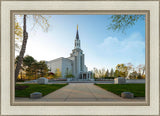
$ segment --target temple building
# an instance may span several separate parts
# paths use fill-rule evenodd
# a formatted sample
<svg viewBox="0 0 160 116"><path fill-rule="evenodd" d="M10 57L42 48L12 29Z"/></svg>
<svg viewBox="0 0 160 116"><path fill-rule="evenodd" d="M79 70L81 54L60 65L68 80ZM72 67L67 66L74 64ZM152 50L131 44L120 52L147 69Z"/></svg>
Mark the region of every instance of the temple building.
<svg viewBox="0 0 160 116"><path fill-rule="evenodd" d="M77 30L75 39L74 48L72 51L72 54L71 52L70 57L64 58L62 57L49 61L46 62L48 66L51 71L51 72L55 73L57 69L58 70L61 72L61 76L62 78L66 78L66 76L72 74L76 80L80 79L91 80L93 76L92 77L92 72L88 70L85 64L85 55L84 55L82 50L80 46L81 45L79 35L78 28L78 24L77 26Z"/></svg>

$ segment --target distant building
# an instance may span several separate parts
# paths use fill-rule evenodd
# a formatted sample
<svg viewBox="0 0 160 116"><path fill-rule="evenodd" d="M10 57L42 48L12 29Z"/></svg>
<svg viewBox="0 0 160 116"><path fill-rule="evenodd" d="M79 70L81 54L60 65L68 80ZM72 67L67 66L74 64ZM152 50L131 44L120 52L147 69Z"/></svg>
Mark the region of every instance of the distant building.
<svg viewBox="0 0 160 116"><path fill-rule="evenodd" d="M92 72L88 70L85 64L85 54L84 56L83 52L80 47L80 42L78 30L78 24L77 27L77 31L75 41L74 50L73 48L71 55L70 53L70 57L66 58L61 57L53 60L49 61L46 62L48 66L51 71L51 72L55 73L57 69L60 70L61 74L62 77L65 78L67 74L71 74L74 75L75 79L87 79L87 80L92 78Z"/></svg>

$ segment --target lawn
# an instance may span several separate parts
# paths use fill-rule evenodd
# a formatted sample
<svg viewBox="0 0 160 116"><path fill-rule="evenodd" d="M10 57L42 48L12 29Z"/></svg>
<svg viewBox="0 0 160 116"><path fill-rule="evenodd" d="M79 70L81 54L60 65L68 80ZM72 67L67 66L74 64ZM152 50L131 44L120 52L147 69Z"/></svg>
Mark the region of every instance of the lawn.
<svg viewBox="0 0 160 116"><path fill-rule="evenodd" d="M116 94L120 96L122 92L130 92L134 93L134 96L137 97L145 97L145 84L94 84L104 89Z"/></svg>
<svg viewBox="0 0 160 116"><path fill-rule="evenodd" d="M16 84L15 97L30 97L30 94L34 92L41 92L43 96L44 96L54 91L63 87L67 85L68 84L44 84L46 85L42 84Z"/></svg>

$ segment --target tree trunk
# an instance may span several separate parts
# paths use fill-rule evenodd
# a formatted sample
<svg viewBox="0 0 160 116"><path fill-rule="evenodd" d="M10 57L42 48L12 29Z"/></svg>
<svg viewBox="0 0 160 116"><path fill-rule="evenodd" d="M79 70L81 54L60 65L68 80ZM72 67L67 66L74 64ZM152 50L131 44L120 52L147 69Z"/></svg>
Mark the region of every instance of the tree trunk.
<svg viewBox="0 0 160 116"><path fill-rule="evenodd" d="M145 69L143 69L142 75L144 75Z"/></svg>
<svg viewBox="0 0 160 116"><path fill-rule="evenodd" d="M26 15L24 15L24 20L23 18L24 23L23 28L23 38L22 47L20 52L18 62L17 60L17 65L15 71L15 83L16 83L18 75L19 75L19 73L23 59L26 48L27 41L28 37L28 33L26 31Z"/></svg>

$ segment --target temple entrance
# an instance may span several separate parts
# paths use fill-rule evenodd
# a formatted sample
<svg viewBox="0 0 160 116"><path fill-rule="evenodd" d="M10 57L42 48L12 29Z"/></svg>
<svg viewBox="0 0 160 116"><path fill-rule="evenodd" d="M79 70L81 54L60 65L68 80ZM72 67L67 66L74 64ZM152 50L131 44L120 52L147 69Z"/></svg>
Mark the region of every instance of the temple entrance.
<svg viewBox="0 0 160 116"><path fill-rule="evenodd" d="M80 74L80 79L87 79L86 76L86 74Z"/></svg>
<svg viewBox="0 0 160 116"><path fill-rule="evenodd" d="M93 78L92 76L92 72L84 72L86 73L82 72L84 73L80 73L80 78L79 79L85 80L89 80Z"/></svg>

